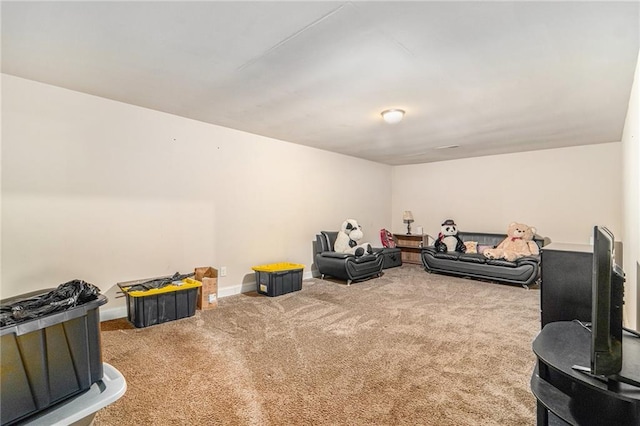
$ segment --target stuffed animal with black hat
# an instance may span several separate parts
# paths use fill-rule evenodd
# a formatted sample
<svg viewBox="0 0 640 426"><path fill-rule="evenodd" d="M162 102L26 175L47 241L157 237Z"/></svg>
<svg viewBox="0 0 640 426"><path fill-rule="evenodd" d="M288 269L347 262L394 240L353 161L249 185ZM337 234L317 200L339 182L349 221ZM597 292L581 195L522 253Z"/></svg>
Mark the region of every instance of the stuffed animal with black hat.
<svg viewBox="0 0 640 426"><path fill-rule="evenodd" d="M466 247L461 239L459 238L457 226L453 219L447 219L442 223L440 232L434 244L435 248L437 252L455 252L453 251L464 253L466 252Z"/></svg>

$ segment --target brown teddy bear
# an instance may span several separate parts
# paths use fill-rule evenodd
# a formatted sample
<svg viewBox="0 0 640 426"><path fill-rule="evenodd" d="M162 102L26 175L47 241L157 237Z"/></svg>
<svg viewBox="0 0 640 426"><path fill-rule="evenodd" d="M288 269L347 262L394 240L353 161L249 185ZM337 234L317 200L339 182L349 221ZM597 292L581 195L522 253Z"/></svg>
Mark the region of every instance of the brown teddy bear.
<svg viewBox="0 0 640 426"><path fill-rule="evenodd" d="M534 256L539 254L539 247L533 240L534 236L536 232L536 228L519 223L513 222L508 226L507 237L495 249L488 249L483 252L484 256L490 259L504 259L510 261L514 261L521 257L530 256Z"/></svg>

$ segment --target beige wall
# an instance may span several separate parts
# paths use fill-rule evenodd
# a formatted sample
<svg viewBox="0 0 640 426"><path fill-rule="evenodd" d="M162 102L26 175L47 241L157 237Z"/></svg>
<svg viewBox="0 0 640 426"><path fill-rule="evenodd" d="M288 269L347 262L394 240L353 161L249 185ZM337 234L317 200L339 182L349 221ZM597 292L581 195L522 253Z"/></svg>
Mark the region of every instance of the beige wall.
<svg viewBox="0 0 640 426"><path fill-rule="evenodd" d="M77 277L96 284L105 292L117 282L192 270L194 266L227 266L228 275L219 279L220 295L236 293L255 279L250 266L283 261L305 264L307 277L312 263L312 239L320 229L338 229L343 220L352 216L362 222L367 240L379 242L378 230L390 224L391 167L220 127L6 75L2 75L2 246L1 297L6 297L57 285Z"/></svg>
<svg viewBox="0 0 640 426"><path fill-rule="evenodd" d="M538 234L557 242L574 243L589 243L594 224L607 225L618 239L622 240L622 198L621 143L594 145L474 158L426 164L395 167L393 171L393 186L392 218L395 231L403 231L401 215L403 210L413 210L416 225L423 225L425 232L436 237L443 219L453 218L461 230L504 233L512 220L537 227Z"/></svg>
<svg viewBox="0 0 640 426"><path fill-rule="evenodd" d="M363 223L366 239L379 246L378 230L384 227L400 233L406 230L401 218L402 210L413 210L417 225L435 236L443 219L455 218L461 229L503 233L509 221L517 220L536 226L540 234L559 242L588 243L593 224L606 224L625 244L625 271L628 277L627 316L635 318L637 273L639 248L638 227L638 103L637 74L622 142L407 166L391 167L236 131L10 76L2 75L2 190L1 205L2 241L1 298L56 285L77 277L99 285L104 291L119 281L187 271L196 265L227 266L228 276L220 278L221 295L236 293L253 282L252 265L282 261L305 263L307 277L312 263L311 240L319 229L336 229L345 217L355 217ZM622 155L625 167L623 188Z"/></svg>
<svg viewBox="0 0 640 426"><path fill-rule="evenodd" d="M639 320L640 316L640 277L638 272L640 268L640 170L639 123L640 111L639 107L640 99L640 51L637 65L622 138L623 151L624 185L624 228L623 239L625 243L624 250L624 263L623 267L626 275L625 294L625 314L629 320L629 326L640 330Z"/></svg>

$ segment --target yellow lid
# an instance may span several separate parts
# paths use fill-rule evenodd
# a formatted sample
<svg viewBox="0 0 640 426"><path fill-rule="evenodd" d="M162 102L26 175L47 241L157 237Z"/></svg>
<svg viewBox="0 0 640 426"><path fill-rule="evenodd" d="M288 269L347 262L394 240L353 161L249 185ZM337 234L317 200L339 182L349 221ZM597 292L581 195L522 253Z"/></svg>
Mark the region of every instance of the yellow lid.
<svg viewBox="0 0 640 426"><path fill-rule="evenodd" d="M202 283L191 278L187 278L182 280L182 284L178 285L175 284L171 284L161 288L156 288L148 290L135 290L130 292L127 290L131 287L123 287L121 288L123 292L132 297L143 297L160 294L195 288L201 287Z"/></svg>
<svg viewBox="0 0 640 426"><path fill-rule="evenodd" d="M304 269L304 264L299 264L284 262L281 263L278 263L262 265L252 267L253 271L268 272L276 272L289 270Z"/></svg>

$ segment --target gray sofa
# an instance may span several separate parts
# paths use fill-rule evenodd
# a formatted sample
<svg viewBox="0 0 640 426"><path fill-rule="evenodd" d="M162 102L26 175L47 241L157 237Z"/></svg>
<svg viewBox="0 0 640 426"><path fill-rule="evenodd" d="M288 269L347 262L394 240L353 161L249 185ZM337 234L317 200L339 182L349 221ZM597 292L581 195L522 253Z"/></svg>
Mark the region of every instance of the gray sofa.
<svg viewBox="0 0 640 426"><path fill-rule="evenodd" d="M434 246L424 247L421 253L422 262L426 271L491 281L512 284L519 284L526 288L538 282L540 277L540 256L527 256L512 262L502 259L487 259L481 253L437 252ZM480 249L487 247L494 247L502 242L507 236L503 234L464 232L458 232L458 236L465 242L472 241L477 242ZM541 249L547 241L537 235L534 240Z"/></svg>

